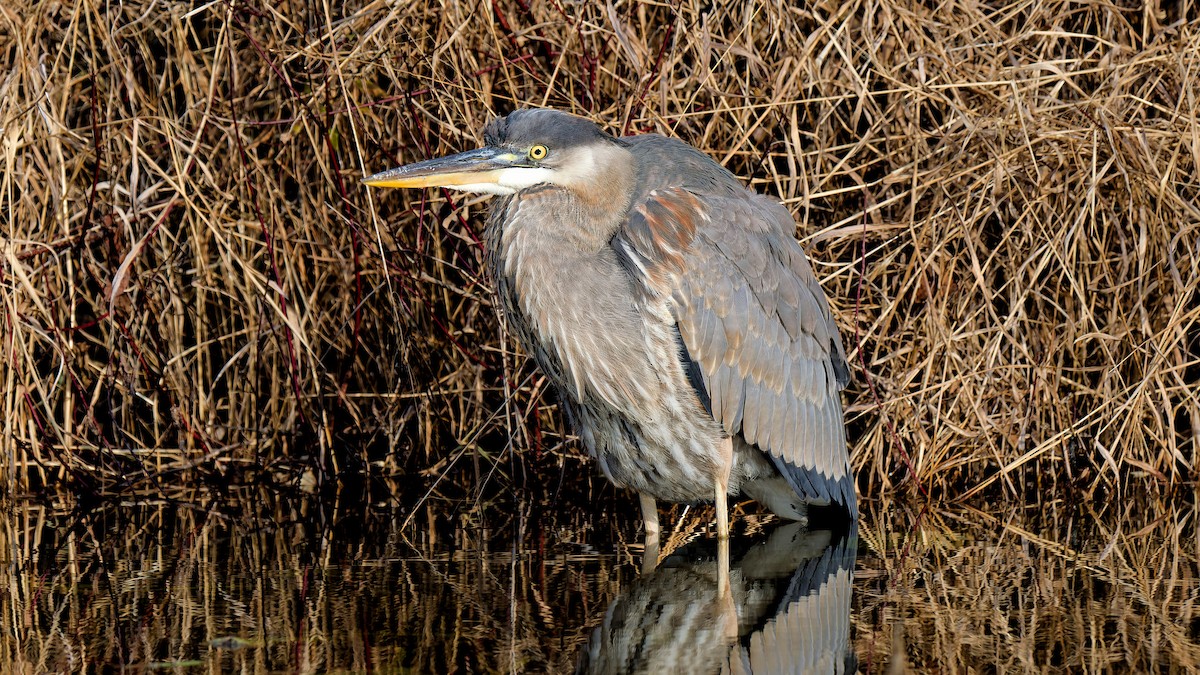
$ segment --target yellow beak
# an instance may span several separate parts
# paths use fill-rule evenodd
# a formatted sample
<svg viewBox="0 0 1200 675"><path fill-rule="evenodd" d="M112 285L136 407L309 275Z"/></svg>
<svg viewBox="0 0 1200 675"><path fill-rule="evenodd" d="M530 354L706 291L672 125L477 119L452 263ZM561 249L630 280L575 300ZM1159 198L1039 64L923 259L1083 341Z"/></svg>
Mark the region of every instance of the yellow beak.
<svg viewBox="0 0 1200 675"><path fill-rule="evenodd" d="M384 171L362 179L363 183L372 187L399 188L450 187L467 185L498 184L502 170L528 166L524 157L505 150L487 147L448 156L414 163Z"/></svg>

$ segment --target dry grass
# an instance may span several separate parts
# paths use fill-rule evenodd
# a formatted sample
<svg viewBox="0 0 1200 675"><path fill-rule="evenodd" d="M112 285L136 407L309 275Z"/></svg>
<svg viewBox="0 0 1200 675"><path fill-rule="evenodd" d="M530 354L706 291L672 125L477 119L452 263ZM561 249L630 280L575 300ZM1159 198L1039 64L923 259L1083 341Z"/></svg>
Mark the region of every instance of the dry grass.
<svg viewBox="0 0 1200 675"><path fill-rule="evenodd" d="M476 145L477 131L492 114L523 105L550 105L589 115L616 132L659 131L702 148L793 210L857 363L847 414L863 495L888 490L904 471L899 449L907 448L920 481L944 496L1029 497L1193 480L1200 439L1200 128L1197 123L1200 28L1196 3L1066 2L925 3L883 0L811 5L736 2L657 4L575 2L419 3L34 3L17 0L0 7L0 109L0 285L3 289L3 483L11 493L62 482L105 487L236 479L248 468L263 476L352 472L406 474L469 494L491 487L596 490L536 371L517 354L494 318L478 240L484 203L443 193L375 194L357 185L364 172Z"/></svg>

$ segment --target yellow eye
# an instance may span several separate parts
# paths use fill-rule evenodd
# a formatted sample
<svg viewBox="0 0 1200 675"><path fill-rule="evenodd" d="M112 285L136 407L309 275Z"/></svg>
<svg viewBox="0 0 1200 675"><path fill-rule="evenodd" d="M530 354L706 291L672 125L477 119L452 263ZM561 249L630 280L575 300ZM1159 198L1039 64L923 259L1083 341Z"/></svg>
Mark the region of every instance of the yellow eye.
<svg viewBox="0 0 1200 675"><path fill-rule="evenodd" d="M548 153L548 148L541 144L532 146L528 152L529 158L536 161L540 161L546 157Z"/></svg>

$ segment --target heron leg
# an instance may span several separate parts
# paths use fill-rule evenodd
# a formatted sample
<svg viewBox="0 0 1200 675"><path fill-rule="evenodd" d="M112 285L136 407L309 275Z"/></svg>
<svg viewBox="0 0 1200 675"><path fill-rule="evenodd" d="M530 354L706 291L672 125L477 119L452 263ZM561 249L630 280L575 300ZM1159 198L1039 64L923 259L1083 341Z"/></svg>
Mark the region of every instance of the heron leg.
<svg viewBox="0 0 1200 675"><path fill-rule="evenodd" d="M653 539L657 540L660 535L660 528L656 502L655 498L645 493L639 493L639 499L644 522L646 540Z"/></svg>
<svg viewBox="0 0 1200 675"><path fill-rule="evenodd" d="M716 482L716 504L717 526L717 533L718 539L724 541L729 539L729 524L727 498L726 488L719 479Z"/></svg>
<svg viewBox="0 0 1200 675"><path fill-rule="evenodd" d="M733 458L733 442L732 437L726 437L722 444L720 461L715 479L715 500L717 520L717 534L719 540L727 540L729 536L728 502L727 498L729 481Z"/></svg>
<svg viewBox="0 0 1200 675"><path fill-rule="evenodd" d="M733 437L728 437L723 440L715 482L715 497L718 537L718 596L726 617L725 632L727 639L734 640L737 636L736 608L733 602L730 581L730 556L728 498L728 487L733 458Z"/></svg>
<svg viewBox="0 0 1200 675"><path fill-rule="evenodd" d="M653 572L657 565L660 548L660 537L661 533L656 502L652 496L644 493L639 493L639 499L643 515L645 534L645 544L642 569L643 575Z"/></svg>
<svg viewBox="0 0 1200 675"><path fill-rule="evenodd" d="M736 606L733 600L730 582L730 546L728 538L719 538L718 543L718 580L717 593L718 601L722 609L722 615L725 620L723 631L727 639L736 639L738 634L737 625L737 615Z"/></svg>

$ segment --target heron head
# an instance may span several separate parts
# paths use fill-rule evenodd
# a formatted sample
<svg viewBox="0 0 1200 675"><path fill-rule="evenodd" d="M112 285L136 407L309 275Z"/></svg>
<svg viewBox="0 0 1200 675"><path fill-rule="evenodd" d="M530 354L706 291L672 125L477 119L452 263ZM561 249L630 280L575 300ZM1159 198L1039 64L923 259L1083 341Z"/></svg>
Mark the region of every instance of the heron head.
<svg viewBox="0 0 1200 675"><path fill-rule="evenodd" d="M445 157L410 164L369 176L362 181L369 186L403 188L444 187L480 194L510 195L532 187L549 184L573 190L585 196L603 196L609 185L632 173L632 158L617 140L586 119L550 109L521 109L494 120L484 129L485 147Z"/></svg>

